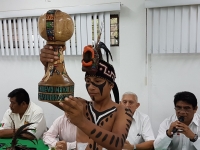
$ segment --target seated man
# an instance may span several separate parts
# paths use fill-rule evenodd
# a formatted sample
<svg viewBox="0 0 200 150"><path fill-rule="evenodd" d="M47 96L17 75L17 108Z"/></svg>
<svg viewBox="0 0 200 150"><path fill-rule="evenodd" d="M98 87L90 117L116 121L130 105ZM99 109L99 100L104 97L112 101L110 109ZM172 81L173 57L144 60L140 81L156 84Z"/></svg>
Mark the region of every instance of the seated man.
<svg viewBox="0 0 200 150"><path fill-rule="evenodd" d="M77 148L76 147L76 126L71 123L67 117L67 116L66 112L65 114L59 117L54 121L52 125L47 132L44 133L43 138L44 143L47 144L50 148L54 148L53 147L57 149L69 150Z"/></svg>
<svg viewBox="0 0 200 150"><path fill-rule="evenodd" d="M114 67L110 64L102 59L100 52L98 49L99 56L99 60L97 64L98 69L95 71L86 71L85 78L86 88L89 95L92 101L87 101L83 99L70 96L63 101L64 102L59 103L62 108L67 114L70 122L77 126L77 135L76 139L77 145L77 150L92 150L90 149L99 150L107 150L105 149L114 150L121 150L127 137L128 133L132 120L132 112L128 109L123 106L118 104L119 100L119 95L117 86L115 82L116 77ZM41 50L40 59L46 68L47 67L47 63L55 61L58 58L52 48L47 45ZM84 59L84 55L83 57L84 64L88 64L86 65L89 66L88 62L96 62L97 57L90 60ZM110 94L111 90L113 90L116 102L112 101ZM105 47L105 45L101 43L96 47L98 48ZM93 51L92 46L87 46L91 48L85 49ZM89 55L92 56L96 56L96 52L95 55ZM109 53L110 54L109 50L106 51ZM93 66L90 67L93 69ZM92 65L96 66L96 64Z"/></svg>
<svg viewBox="0 0 200 150"><path fill-rule="evenodd" d="M196 113L198 107L197 104L197 100L194 94L190 92L184 91L185 92L180 92L175 95L174 98L174 103L176 114L173 115L167 118L161 123L156 140L154 142L154 146L155 150L165 150L163 149L172 150L184 150L182 149L189 150L199 150L200 148L200 137L199 139L200 133L200 115ZM178 121L178 117L179 118L183 118L182 120Z"/></svg>
<svg viewBox="0 0 200 150"><path fill-rule="evenodd" d="M18 88L9 93L8 96L10 99L10 109L8 109L5 113L2 121L1 122L2 127L0 129L0 138L5 137L12 137L13 135L13 127L14 129L13 123L11 119L12 118L14 122L16 130L23 125L27 123L35 123L29 126L29 128L32 128L36 130L34 131L29 131L33 134L38 138L40 138L46 129L46 124L43 112L43 110L38 106L32 102L30 102L29 95L24 89L20 88ZM31 137L26 137L29 138Z"/></svg>
<svg viewBox="0 0 200 150"><path fill-rule="evenodd" d="M138 103L138 99L137 95L131 92L128 92L124 93L121 100L121 104L125 106L131 110L134 114L133 115L133 119L128 135L127 139L124 145L123 149L130 150L136 150L134 149L141 150L148 150L153 149L154 136L150 121L149 116L138 111L137 109L140 105L140 103Z"/></svg>

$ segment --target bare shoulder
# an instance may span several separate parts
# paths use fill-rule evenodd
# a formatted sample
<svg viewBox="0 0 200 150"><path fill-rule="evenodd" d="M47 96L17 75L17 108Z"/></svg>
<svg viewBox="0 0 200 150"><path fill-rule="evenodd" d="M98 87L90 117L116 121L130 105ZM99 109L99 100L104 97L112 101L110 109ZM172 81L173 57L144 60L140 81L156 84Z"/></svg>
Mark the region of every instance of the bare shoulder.
<svg viewBox="0 0 200 150"><path fill-rule="evenodd" d="M116 133L122 135L123 139L123 141L124 143L126 139L129 131L130 126L131 126L132 121L133 117L132 119L132 114L131 110L128 109L122 105L117 105L116 117L115 120L112 130L113 133Z"/></svg>
<svg viewBox="0 0 200 150"><path fill-rule="evenodd" d="M117 109L119 113L124 113L122 112L127 113L125 112L130 113L132 114L131 110L122 105L118 104L117 107Z"/></svg>
<svg viewBox="0 0 200 150"><path fill-rule="evenodd" d="M30 107L31 111L32 111L39 114L42 113L43 113L43 109L38 105L32 102L30 102Z"/></svg>
<svg viewBox="0 0 200 150"><path fill-rule="evenodd" d="M117 115L116 119L123 120L129 120L129 122L133 120L132 119L133 114L131 110L122 105L118 105L117 108Z"/></svg>

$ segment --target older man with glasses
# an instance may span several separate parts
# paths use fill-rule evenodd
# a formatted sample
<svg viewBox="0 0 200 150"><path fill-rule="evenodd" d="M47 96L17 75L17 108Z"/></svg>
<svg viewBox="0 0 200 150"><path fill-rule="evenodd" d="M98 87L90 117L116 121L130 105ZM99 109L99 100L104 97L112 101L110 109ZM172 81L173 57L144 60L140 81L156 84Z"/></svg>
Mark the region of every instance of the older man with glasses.
<svg viewBox="0 0 200 150"><path fill-rule="evenodd" d="M198 108L197 104L197 100L194 94L190 92L184 91L185 92L180 92L175 95L174 98L174 103L176 114L173 115L163 121L160 126L157 138L154 142L154 146L155 150L199 150L200 148L200 115L196 113L196 112Z"/></svg>

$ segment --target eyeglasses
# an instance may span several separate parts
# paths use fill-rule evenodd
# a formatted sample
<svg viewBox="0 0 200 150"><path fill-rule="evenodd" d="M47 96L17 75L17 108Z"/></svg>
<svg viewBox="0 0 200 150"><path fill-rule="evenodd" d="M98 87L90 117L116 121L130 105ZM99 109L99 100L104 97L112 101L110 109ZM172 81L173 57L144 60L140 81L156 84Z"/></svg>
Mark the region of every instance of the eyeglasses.
<svg viewBox="0 0 200 150"><path fill-rule="evenodd" d="M188 113L189 112L193 109L190 107L180 107L176 106L174 109L178 112L182 111L181 110Z"/></svg>

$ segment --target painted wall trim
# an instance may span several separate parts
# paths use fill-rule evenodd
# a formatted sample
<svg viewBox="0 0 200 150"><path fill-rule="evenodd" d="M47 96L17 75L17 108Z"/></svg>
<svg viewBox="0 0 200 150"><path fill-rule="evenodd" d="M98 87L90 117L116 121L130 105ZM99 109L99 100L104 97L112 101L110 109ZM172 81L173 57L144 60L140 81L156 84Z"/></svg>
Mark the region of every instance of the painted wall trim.
<svg viewBox="0 0 200 150"><path fill-rule="evenodd" d="M113 12L119 12L121 7L121 3L117 2L115 3L109 3L94 5L85 5L75 6L65 7L47 8L34 9L28 10L22 10L4 11L0 12L0 18L12 18L23 17L27 17L40 16L46 12L51 9L58 9L69 14L74 14L91 13L106 12L110 11L109 12L115 11Z"/></svg>
<svg viewBox="0 0 200 150"><path fill-rule="evenodd" d="M176 6L191 5L196 5L200 4L200 1L198 0L146 0L145 3L145 8L149 8L164 7Z"/></svg>

